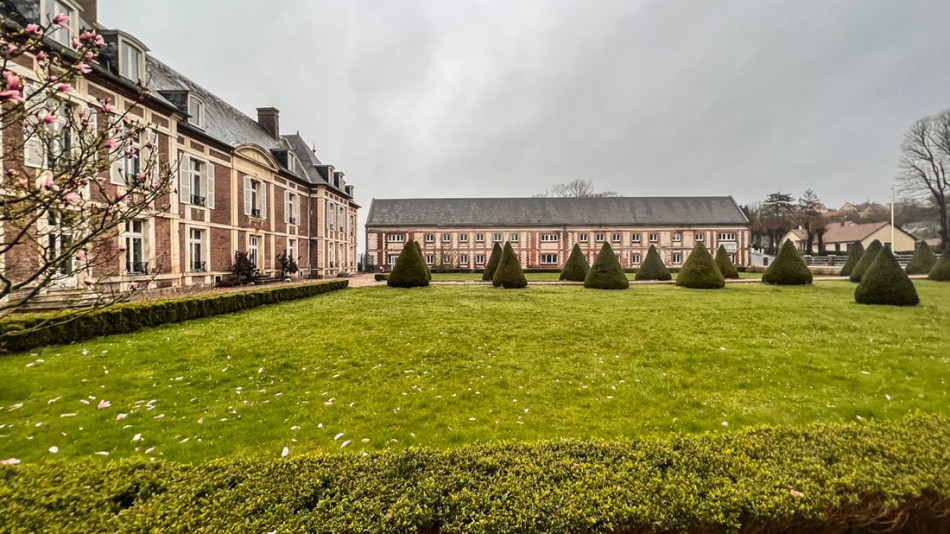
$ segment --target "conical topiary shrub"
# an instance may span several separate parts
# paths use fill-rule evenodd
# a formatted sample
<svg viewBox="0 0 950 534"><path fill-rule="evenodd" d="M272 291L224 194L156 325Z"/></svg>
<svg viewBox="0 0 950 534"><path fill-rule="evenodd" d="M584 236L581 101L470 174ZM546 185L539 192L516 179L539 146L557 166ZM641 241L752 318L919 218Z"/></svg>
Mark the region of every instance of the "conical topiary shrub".
<svg viewBox="0 0 950 534"><path fill-rule="evenodd" d="M863 304L874 304L904 306L916 306L919 302L919 298L913 283L889 249L883 248L874 262L865 272L854 293L856 302Z"/></svg>
<svg viewBox="0 0 950 534"><path fill-rule="evenodd" d="M527 281L517 256L509 242L506 242L492 280L493 286L497 287L512 288L523 288L527 286Z"/></svg>
<svg viewBox="0 0 950 534"><path fill-rule="evenodd" d="M720 272L725 279L738 279L739 277L738 270L732 262L729 254L723 245L720 245L715 256L715 262Z"/></svg>
<svg viewBox="0 0 950 534"><path fill-rule="evenodd" d="M906 267L906 273L909 275L928 274L938 260L926 242L922 241L917 247L914 255Z"/></svg>
<svg viewBox="0 0 950 534"><path fill-rule="evenodd" d="M853 246L843 267L840 273L841 276L849 276L860 261L865 251L863 244L860 242L856 242Z"/></svg>
<svg viewBox="0 0 950 534"><path fill-rule="evenodd" d="M641 264L635 276L635 280L671 280L672 276L657 252L655 246L651 245L645 259Z"/></svg>
<svg viewBox="0 0 950 534"><path fill-rule="evenodd" d="M928 279L935 281L950 281L950 251L944 249L944 252L928 274Z"/></svg>
<svg viewBox="0 0 950 534"><path fill-rule="evenodd" d="M422 265L425 270L427 280L431 281L432 276L425 259L422 248L418 241L414 241L416 247L419 253L420 257L422 257Z"/></svg>
<svg viewBox="0 0 950 534"><path fill-rule="evenodd" d="M389 275L387 281L387 286L394 287L407 288L429 286L429 280L424 260L414 240L410 240L403 248L392 271Z"/></svg>
<svg viewBox="0 0 950 534"><path fill-rule="evenodd" d="M503 252L501 247L497 242L494 245L488 262L483 273L482 280L485 281L493 281L494 275L500 260Z"/></svg>
<svg viewBox="0 0 950 534"><path fill-rule="evenodd" d="M583 282L585 279L590 269L585 256L581 250L579 245L575 244L570 255L559 276L559 280L563 280Z"/></svg>
<svg viewBox="0 0 950 534"><path fill-rule="evenodd" d="M677 275L676 286L699 289L716 289L724 287L725 280L716 263L702 242L696 244Z"/></svg>
<svg viewBox="0 0 950 534"><path fill-rule="evenodd" d="M620 265L616 255L609 244L605 242L601 250L592 265L584 281L584 288L605 289L627 289L629 286L629 281Z"/></svg>
<svg viewBox="0 0 950 534"><path fill-rule="evenodd" d="M812 274L792 242L788 239L782 247L779 254L763 275L762 281L767 284L778 285L803 285L810 284L813 279Z"/></svg>
<svg viewBox="0 0 950 534"><path fill-rule="evenodd" d="M864 273L871 265L876 260L877 256L884 248L882 244L879 240L874 240L864 253L857 264L851 272L849 276L852 282L860 282Z"/></svg>

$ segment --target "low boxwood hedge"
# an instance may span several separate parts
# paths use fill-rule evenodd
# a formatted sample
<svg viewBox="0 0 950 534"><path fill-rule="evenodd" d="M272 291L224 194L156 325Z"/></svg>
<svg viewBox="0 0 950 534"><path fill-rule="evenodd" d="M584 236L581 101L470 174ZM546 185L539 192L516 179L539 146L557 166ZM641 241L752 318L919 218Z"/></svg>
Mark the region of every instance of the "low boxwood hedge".
<svg viewBox="0 0 950 534"><path fill-rule="evenodd" d="M55 313L12 315L0 320L0 352L12 352L23 351L42 346L77 342L101 336L131 332L142 328L229 313L263 305L304 298L346 288L350 282L346 280L333 280L323 282L212 295L126 303L122 303L92 311L77 310L74 317Z"/></svg>
<svg viewBox="0 0 950 534"><path fill-rule="evenodd" d="M479 532L879 532L889 526L907 532L942 532L950 523L950 418L920 414L889 422L818 423L799 427L757 428L734 432L618 440L562 440L531 443L511 442L469 445L451 449L416 448L367 454L319 454L261 459L222 459L199 465L123 460L110 462L72 461L0 467L0 511L6 529L17 532Z"/></svg>

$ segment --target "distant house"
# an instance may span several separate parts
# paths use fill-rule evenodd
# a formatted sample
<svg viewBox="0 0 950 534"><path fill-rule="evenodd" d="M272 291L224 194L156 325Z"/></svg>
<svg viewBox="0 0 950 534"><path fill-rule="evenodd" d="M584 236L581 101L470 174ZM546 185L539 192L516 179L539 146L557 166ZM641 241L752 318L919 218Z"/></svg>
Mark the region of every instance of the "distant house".
<svg viewBox="0 0 950 534"><path fill-rule="evenodd" d="M887 245L891 245L891 223L885 222L859 224L842 221L828 224L825 228L825 232L822 238L823 246L822 254L848 254L854 245L859 242L866 248L876 239ZM910 253L914 251L917 239L911 234L899 227L894 227L894 245L891 249L898 253ZM803 229L793 229L784 235L780 243L790 240L794 243L798 249L804 251L807 245L807 232ZM813 240L813 250L817 251L818 247L817 235Z"/></svg>

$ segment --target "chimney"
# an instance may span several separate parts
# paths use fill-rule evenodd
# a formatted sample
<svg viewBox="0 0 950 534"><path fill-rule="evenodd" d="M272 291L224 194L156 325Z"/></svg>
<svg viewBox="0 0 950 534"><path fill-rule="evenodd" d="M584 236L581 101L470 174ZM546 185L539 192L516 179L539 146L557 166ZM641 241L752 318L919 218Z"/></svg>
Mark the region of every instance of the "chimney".
<svg viewBox="0 0 950 534"><path fill-rule="evenodd" d="M77 0L77 3L83 13L83 19L90 24L95 24L98 22L97 17L97 0Z"/></svg>
<svg viewBox="0 0 950 534"><path fill-rule="evenodd" d="M263 108L257 108L258 117L257 121L260 126L266 131L276 140L280 140L279 117L279 110L272 107L265 107Z"/></svg>

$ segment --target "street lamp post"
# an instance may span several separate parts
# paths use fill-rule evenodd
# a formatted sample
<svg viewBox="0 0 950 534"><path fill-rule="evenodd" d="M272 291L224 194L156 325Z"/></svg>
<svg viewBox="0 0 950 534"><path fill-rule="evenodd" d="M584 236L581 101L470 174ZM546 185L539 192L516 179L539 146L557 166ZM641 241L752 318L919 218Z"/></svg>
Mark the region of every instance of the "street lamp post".
<svg viewBox="0 0 950 534"><path fill-rule="evenodd" d="M890 238L891 246L891 250L893 254L895 251L895 241L894 243L895 235L895 217L894 213L895 195L895 186L891 186L892 193L891 206L891 222L890 220L891 228L891 240Z"/></svg>

